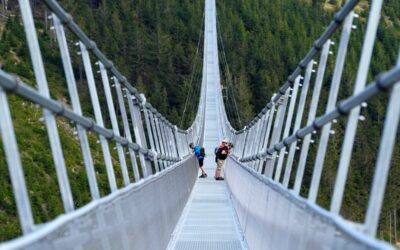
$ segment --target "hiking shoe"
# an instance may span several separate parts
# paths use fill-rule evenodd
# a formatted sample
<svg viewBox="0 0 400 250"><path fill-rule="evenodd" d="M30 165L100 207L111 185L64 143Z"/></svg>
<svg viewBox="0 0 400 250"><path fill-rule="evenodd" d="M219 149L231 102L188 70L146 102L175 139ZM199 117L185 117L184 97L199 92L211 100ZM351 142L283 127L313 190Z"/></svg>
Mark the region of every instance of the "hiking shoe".
<svg viewBox="0 0 400 250"><path fill-rule="evenodd" d="M198 177L200 178L206 178L208 176L205 174L203 174Z"/></svg>

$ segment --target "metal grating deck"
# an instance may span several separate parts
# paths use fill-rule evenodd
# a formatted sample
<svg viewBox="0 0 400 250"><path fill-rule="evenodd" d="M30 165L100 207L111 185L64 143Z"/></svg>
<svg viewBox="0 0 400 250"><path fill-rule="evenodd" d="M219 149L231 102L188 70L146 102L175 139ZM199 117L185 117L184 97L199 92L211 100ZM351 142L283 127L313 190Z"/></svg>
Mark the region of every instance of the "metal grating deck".
<svg viewBox="0 0 400 250"><path fill-rule="evenodd" d="M236 213L231 203L228 189L224 181L215 181L213 177L215 166L207 167L206 168L209 177L205 179L199 179L195 185L190 198L188 202L172 237L168 249L183 250L205 250L203 249L227 250L246 249L242 234L236 217ZM207 159L206 164L212 162Z"/></svg>

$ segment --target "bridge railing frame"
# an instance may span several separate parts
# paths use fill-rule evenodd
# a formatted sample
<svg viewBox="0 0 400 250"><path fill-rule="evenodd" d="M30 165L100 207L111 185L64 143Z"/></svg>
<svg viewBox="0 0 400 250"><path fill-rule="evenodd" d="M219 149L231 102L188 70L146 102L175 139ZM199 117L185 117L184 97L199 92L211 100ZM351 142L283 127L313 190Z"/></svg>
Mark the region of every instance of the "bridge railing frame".
<svg viewBox="0 0 400 250"><path fill-rule="evenodd" d="M102 150L111 193L115 193L118 189L111 157L109 143L115 143L125 187L131 184L128 167L132 167L135 182L164 170L187 157L192 153L187 146L191 142L201 143L204 123L204 105L199 105L195 120L189 129L183 130L170 122L146 101L146 97L138 92L100 50L96 45L79 27L68 13L55 0L42 0L52 13L49 17L52 21L58 44L71 102L72 110L61 102L51 98L42 57L29 0L19 0L21 15L32 62L38 90L21 81L18 77L0 70L0 116L2 120L0 124L0 130L12 185L21 228L24 235L31 233L39 228L34 222L17 142L12 122L7 95L15 94L38 105L43 109L45 122L50 142L52 154L56 169L57 177L65 213L70 213L75 210L74 203L55 118L60 115L76 125L76 133L79 139L90 190L91 198L96 201L100 196L88 140L87 131L93 131L98 135ZM65 28L69 29L71 34L79 41L75 44L79 49L78 54L82 57L90 94L96 120L83 116L75 80L69 46L66 39ZM111 129L105 127L96 87L101 87L96 83L92 66L92 59L96 60L107 105L107 111L111 121ZM205 94L203 85L200 100L204 104ZM132 166L127 166L125 155L129 155ZM118 120L122 120L123 128L120 132ZM117 118L116 107L120 110L121 115ZM140 164L135 160L138 155Z"/></svg>
<svg viewBox="0 0 400 250"><path fill-rule="evenodd" d="M400 60L394 68L387 72L378 76L375 81L366 87L368 71L371 59L382 7L382 0L372 1L357 74L353 96L339 102L337 99L351 32L355 27L352 20L359 16L352 11L360 1L356 0L349 0L334 17L334 19L319 38L315 42L310 50L279 90L261 112L248 124L241 131L234 131L225 115L226 128L229 133L228 137L235 143L234 157L238 159L249 167L273 180L288 190L295 153L300 149L300 154L294 186L292 191L295 195L299 195L310 145L313 141L311 135L320 131L320 136L316 159L313 170L311 184L307 199L311 203L316 204L326 151L330 135L335 132L330 129L340 116L347 116L348 120L341 152L341 156L330 208L330 212L339 215L342 202L357 125L360 118L360 109L365 106L368 100L383 91L391 91L391 97L388 105L373 182L366 215L361 230L372 237L376 235L394 144L399 120L400 106L395 96L399 94L400 68ZM333 35L343 24L342 31L326 108L323 116L315 117L328 58L332 53L329 48L334 44L330 39ZM316 72L315 82L308 112L307 126L300 128L305 110L307 94L310 85L311 75ZM319 63L315 58L320 54ZM286 157L286 166L282 165ZM318 63L318 70L313 69ZM301 141L301 148L297 145ZM298 111L293 112L296 106Z"/></svg>

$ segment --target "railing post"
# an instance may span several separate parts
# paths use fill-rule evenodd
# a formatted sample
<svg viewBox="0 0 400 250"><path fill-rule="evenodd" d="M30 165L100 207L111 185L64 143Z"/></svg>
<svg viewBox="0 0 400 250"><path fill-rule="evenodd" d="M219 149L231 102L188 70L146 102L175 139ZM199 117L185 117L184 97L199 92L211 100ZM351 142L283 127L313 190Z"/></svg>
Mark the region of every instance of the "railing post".
<svg viewBox="0 0 400 250"><path fill-rule="evenodd" d="M151 126L153 125L151 124L150 123L149 114L148 112L147 103L143 103L142 107L146 125L147 131L147 133L149 137L150 145L151 149L155 155L153 159L156 171L161 171L158 160L158 155L157 151L155 147L155 136L156 136L153 132Z"/></svg>
<svg viewBox="0 0 400 250"><path fill-rule="evenodd" d="M260 119L259 121L261 124L260 123L261 128L259 136L256 141L257 141L257 145L255 153L258 154L262 150L263 140L264 137L267 129L267 122L268 118L267 118L269 114L269 110L267 110ZM256 160L255 162L254 160L253 168L257 171L258 171L260 160Z"/></svg>
<svg viewBox="0 0 400 250"><path fill-rule="evenodd" d="M180 151L180 144L178 130L177 126L175 124L173 131L173 133L175 144L176 153L178 158L182 160L183 158Z"/></svg>
<svg viewBox="0 0 400 250"><path fill-rule="evenodd" d="M270 109L269 112L269 114L267 118L267 127L264 135L262 139L263 139L262 149L264 152L267 148L271 131L272 123L274 118L275 108L275 104L273 104ZM262 173L264 163L266 160L264 159L259 161L258 172L261 173Z"/></svg>
<svg viewBox="0 0 400 250"><path fill-rule="evenodd" d="M167 156L169 157L173 156L171 154L170 140L169 140L167 124L166 125L165 118L162 116L161 115L160 122L161 120L160 126L161 132L163 136L164 140L165 150ZM170 165L171 165L171 161L169 160L170 161Z"/></svg>
<svg viewBox="0 0 400 250"><path fill-rule="evenodd" d="M45 122L51 147L51 150L56 170L58 182L65 212L70 212L74 210L74 203L68 177L60 140L55 117L49 110L43 108L44 118ZM31 10L30 3L28 0L18 0L19 4L27 41L37 85L39 86L39 92L44 96L49 98L50 94L41 53Z"/></svg>
<svg viewBox="0 0 400 250"><path fill-rule="evenodd" d="M180 158L179 155L177 147L177 143L175 135L175 132L176 126L174 126L171 124L169 124L169 135L171 142L171 149L173 153L173 156L178 159Z"/></svg>
<svg viewBox="0 0 400 250"><path fill-rule="evenodd" d="M302 90L298 105L296 117L294 126L293 131L295 132L300 128L306 102L307 94L311 77L311 76L313 69L314 62L312 59L307 66L305 74L305 77L302 86ZM283 186L287 189L289 182L294 158L297 146L297 141L293 143L292 143L290 147L289 153L286 165L284 178L283 182Z"/></svg>
<svg viewBox="0 0 400 250"><path fill-rule="evenodd" d="M332 80L330 92L326 109L326 114L334 109L338 94L345 60L348 44L350 37L351 30L354 13L350 12L346 18L342 33L341 38L340 44ZM331 130L331 123L329 123L322 128L320 140L314 166L314 171L312 176L312 180L311 184L310 189L313 193L312 195L315 200L318 192L326 151L328 145L329 137Z"/></svg>
<svg viewBox="0 0 400 250"><path fill-rule="evenodd" d="M295 106L297 98L298 91L300 79L300 76L298 76L295 81L293 87L291 94L291 98L287 117L285 124L285 127L284 132L282 138L286 138L289 134L292 122L294 111ZM285 147L280 150L279 155L276 171L274 179L277 182L279 182L281 175L282 167L287 150Z"/></svg>
<svg viewBox="0 0 400 250"><path fill-rule="evenodd" d="M284 119L286 111L288 101L288 97L289 89L287 89L285 95L281 96L280 100L277 102L281 102L282 103L276 105L279 105L274 125L272 136L270 143L270 148L274 146L279 141L281 134L284 122ZM266 170L268 170L268 177L271 178L273 177L274 168L275 164L275 160L277 156L277 152L274 152L270 159L267 162L266 166Z"/></svg>
<svg viewBox="0 0 400 250"><path fill-rule="evenodd" d="M142 120L140 112L140 104L138 100L137 100L135 96L131 96L131 98L128 98L128 104L130 111L133 129L135 137L136 143L142 148L148 149L146 142L143 132ZM151 173L151 168L150 164L145 157L142 152L139 152L139 157L141 165L143 176L144 177L148 177ZM141 96L142 100L143 98L142 105L146 101L144 96Z"/></svg>
<svg viewBox="0 0 400 250"><path fill-rule="evenodd" d="M243 157L247 157L249 155L249 151L250 147L248 142L251 142L253 138L252 139L253 131L253 126L250 125L248 129L247 130L247 134L244 150Z"/></svg>
<svg viewBox="0 0 400 250"><path fill-rule="evenodd" d="M160 140L160 135L156 128L155 119L152 111L149 109L148 111L149 119L152 129L153 132L156 149L158 153L158 155L162 155ZM166 168L165 162L164 160L160 160L162 166L160 167L160 171Z"/></svg>
<svg viewBox="0 0 400 250"><path fill-rule="evenodd" d="M257 153L257 143L259 136L261 120L258 120L257 124L255 125L254 132L254 136L252 142L250 146L250 155L253 155ZM254 162L252 162L249 164L251 168L253 168Z"/></svg>
<svg viewBox="0 0 400 250"><path fill-rule="evenodd" d="M246 126L244 129L244 138L243 143L241 148L241 152L239 156L241 158L243 158L245 155L245 151L246 147L247 139L249 132L249 130Z"/></svg>
<svg viewBox="0 0 400 250"><path fill-rule="evenodd" d="M184 137L185 137L185 142L186 140L185 146L186 150L185 150L187 155L189 155L191 153L189 149L189 144L191 141L189 139L189 133L190 133L188 130L187 132Z"/></svg>
<svg viewBox="0 0 400 250"><path fill-rule="evenodd" d="M165 148L164 140L165 140L164 136L161 129L160 119L158 119L162 116L158 113L154 113L153 111L153 115L156 129L157 129L157 134L159 135L158 139L160 143L161 156L165 157L167 156ZM164 160L165 167L168 167L169 165L169 164L168 160Z"/></svg>
<svg viewBox="0 0 400 250"><path fill-rule="evenodd" d="M123 94L119 80L115 77L113 77L114 82L117 94L117 97L121 113L123 124L125 136L130 143L132 143L133 142L131 133L128 120ZM136 160L136 154L134 150L131 149L133 148L128 147L128 150L131 162L134 175L135 181L139 181L140 177L138 168ZM132 98L130 94L129 90L125 90L127 99Z"/></svg>
<svg viewBox="0 0 400 250"><path fill-rule="evenodd" d="M72 107L75 113L82 116L82 112L78 93L71 60L63 26L58 18L55 14L51 14L53 19L58 42L60 50L61 57L66 77L66 80L71 100ZM86 131L82 126L77 124L77 131L79 139L85 165L86 173L88 177L88 181L91 195L93 199L98 199L100 197L93 161L90 150L89 143Z"/></svg>
<svg viewBox="0 0 400 250"><path fill-rule="evenodd" d="M3 145L12 186L20 224L23 234L28 234L34 230L34 221L26 185L17 143L8 104L7 96L2 87L0 87L0 115L1 119L0 126L0 135L3 139Z"/></svg>
<svg viewBox="0 0 400 250"><path fill-rule="evenodd" d="M81 42L79 42L81 50L82 60L83 58L84 67L89 88L89 90L96 120L96 122L99 126L104 127L104 124L97 93L97 89L94 81L93 72L88 51L85 45ZM99 135L101 145L105 162L108 179L111 191L114 192L117 190L117 187L114 170L111 159L111 156L107 139L103 135Z"/></svg>
<svg viewBox="0 0 400 250"><path fill-rule="evenodd" d="M383 132L381 139L379 152L375 168L371 193L368 204L367 213L365 219L365 232L369 235L373 237L375 236L378 225L388 177L393 151L396 141L396 136L399 124L400 112L400 81L393 87L386 115ZM398 62L398 68L400 65L400 56Z"/></svg>
<svg viewBox="0 0 400 250"><path fill-rule="evenodd" d="M171 157L173 156L172 151L171 139L169 135L169 128L167 122L166 124L166 120L163 116L162 118L162 130L165 137L166 149L167 154L170 158Z"/></svg>
<svg viewBox="0 0 400 250"><path fill-rule="evenodd" d="M99 67L104 90L105 92L106 100L109 113L112 127L114 133L118 136L120 136L119 127L115 111L110 85L107 72L105 67L104 66L101 62L98 62ZM117 150L121 168L124 184L126 186L130 184L129 176L126 161L125 154L123 146L118 143L116 143Z"/></svg>
<svg viewBox="0 0 400 250"><path fill-rule="evenodd" d="M354 141L357 128L360 111L360 107L357 107L351 110L346 127L344 139L342 146L341 155L339 162L338 171L337 183L335 184L334 197L336 204L333 206L331 211L338 214L341 206L349 166L351 158ZM372 2L368 23L363 45L361 56L359 63L353 95L360 93L365 86L369 70L368 70L370 63L379 22L382 5L382 0L377 0Z"/></svg>
<svg viewBox="0 0 400 250"><path fill-rule="evenodd" d="M322 86L323 79L325 72L331 42L329 39L324 45L321 53L319 65L314 87L310 108L308 116L307 125L310 125L313 121L315 119L321 90ZM311 140L311 134L307 134L303 139L302 148L301 152L297 171L296 176L294 191L297 194L299 194L303 178L306 162L307 157L308 155L309 147Z"/></svg>

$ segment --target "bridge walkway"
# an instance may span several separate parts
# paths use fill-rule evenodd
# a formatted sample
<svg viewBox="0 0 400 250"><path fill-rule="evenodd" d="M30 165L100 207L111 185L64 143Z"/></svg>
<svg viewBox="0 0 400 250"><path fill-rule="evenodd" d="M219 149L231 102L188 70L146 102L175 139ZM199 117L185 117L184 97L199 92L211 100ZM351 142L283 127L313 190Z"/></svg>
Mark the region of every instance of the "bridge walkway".
<svg viewBox="0 0 400 250"><path fill-rule="evenodd" d="M246 249L243 237L235 211L232 205L228 188L225 181L217 181L213 178L215 166L211 155L205 160L206 171L208 174L208 178L198 179L187 204L178 223L173 235L168 249L182 250L211 249L221 250Z"/></svg>
<svg viewBox="0 0 400 250"><path fill-rule="evenodd" d="M219 145L222 138L221 129L221 119L218 115L219 111L219 105L223 105L218 97L220 89L219 80L218 54L217 39L215 2L211 0L206 0L205 27L204 66L203 77L203 84L205 83L206 98L205 103L205 118L203 143L206 153L204 164L205 169L208 174L208 178L198 179L179 221L172 236L168 249L183 250L187 249L194 250L199 249L203 250L208 249L223 250L246 249L243 235L241 232L238 220L230 198L229 190L225 181L216 181L214 177L215 165L214 148Z"/></svg>

